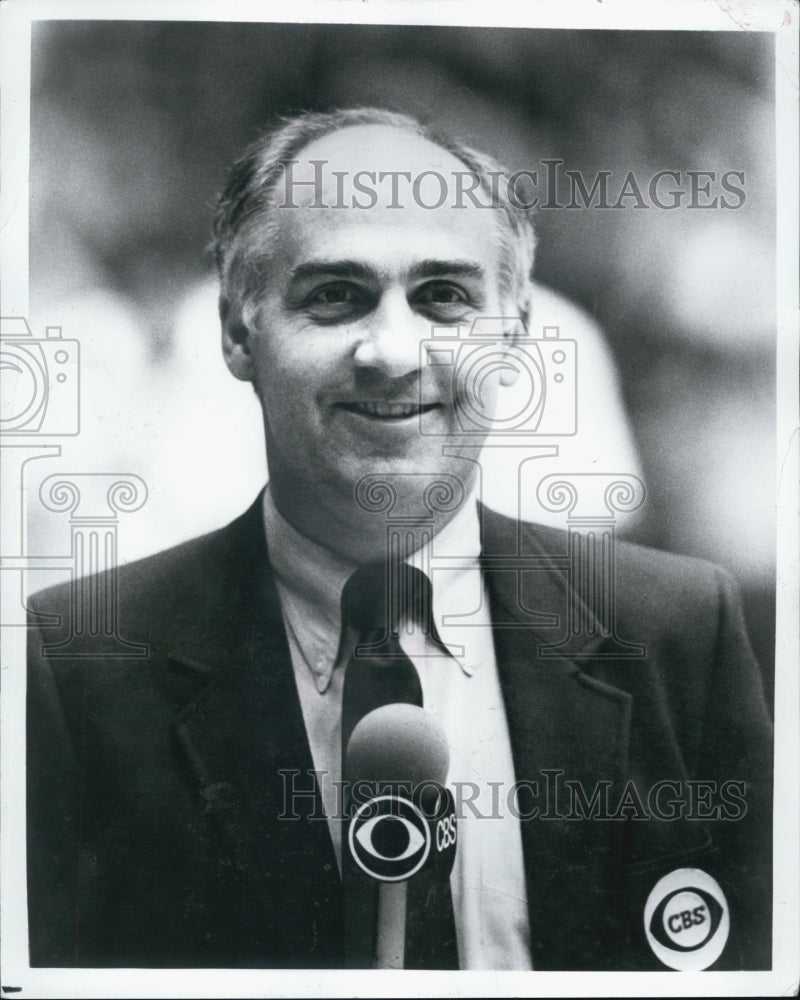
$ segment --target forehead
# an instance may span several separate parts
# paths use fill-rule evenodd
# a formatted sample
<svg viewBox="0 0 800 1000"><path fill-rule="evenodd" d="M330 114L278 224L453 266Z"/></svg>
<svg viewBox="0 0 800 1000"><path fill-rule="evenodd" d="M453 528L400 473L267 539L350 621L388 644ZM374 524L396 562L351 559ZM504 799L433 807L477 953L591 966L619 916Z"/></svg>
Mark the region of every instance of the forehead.
<svg viewBox="0 0 800 1000"><path fill-rule="evenodd" d="M479 191L468 167L450 152L419 135L390 126L352 126L317 139L293 157L295 161L279 182L275 194L279 253L285 264L309 257L363 260L380 269L395 270L410 267L419 259L449 259L474 260L491 278L495 277L499 240L497 208L478 207L466 192L475 188L475 199L486 206L490 196Z"/></svg>
<svg viewBox="0 0 800 1000"><path fill-rule="evenodd" d="M330 163L332 169L354 172L361 170L374 171L410 171L415 174L428 169L449 173L466 170L467 166L452 153L428 139L412 131L389 125L354 125L332 132L309 143L296 157L301 161L324 160Z"/></svg>

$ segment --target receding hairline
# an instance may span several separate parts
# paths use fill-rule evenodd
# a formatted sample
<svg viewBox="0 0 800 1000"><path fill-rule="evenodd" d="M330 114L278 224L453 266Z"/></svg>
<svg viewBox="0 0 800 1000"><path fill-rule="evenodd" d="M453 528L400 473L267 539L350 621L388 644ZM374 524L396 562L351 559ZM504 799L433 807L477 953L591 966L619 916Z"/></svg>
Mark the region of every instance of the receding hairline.
<svg viewBox="0 0 800 1000"><path fill-rule="evenodd" d="M503 207L499 203L476 205L463 192L463 184L459 177L473 176L482 187L484 180L471 163L420 129L387 123L350 123L314 137L283 159L264 190L263 217L281 208L379 209L382 205L389 208L441 212L455 208L454 198L458 199L460 209L477 211L496 220L495 225L502 226ZM370 206L343 204L360 193L352 189L353 179L368 178L370 184L369 193L378 199ZM424 203L425 185L438 179L441 198L437 204ZM356 138L349 133L370 133L379 132L379 138ZM408 137L407 146L392 140L392 133ZM417 190L416 184L421 184L422 194ZM398 220L405 213L397 211Z"/></svg>
<svg viewBox="0 0 800 1000"><path fill-rule="evenodd" d="M493 194L491 207L499 212L501 278L505 285L516 287L516 294L528 298L530 292L522 290L531 280L536 239L528 214L504 197L496 202L492 176L508 172L495 158L466 142L440 131L435 125L403 113L372 107L355 107L323 112L307 112L279 118L245 149L229 172L227 183L218 200L214 223L215 241L214 247L221 284L221 299L229 295L243 302L250 293L251 281L271 235L275 236L275 199L287 160L298 162L317 141L357 128L384 128L414 136L451 157L477 178L480 188ZM256 247L247 245L256 218L262 227L259 252L251 256Z"/></svg>
<svg viewBox="0 0 800 1000"><path fill-rule="evenodd" d="M348 122L325 133L311 137L306 143L292 151L291 159L307 159L309 152L317 145L328 142L348 132L375 130L399 133L410 137L423 144L439 151L445 156L465 167L469 167L469 163L452 148L445 144L440 137L420 126L415 127L411 122L408 126L402 124L377 122L353 123Z"/></svg>

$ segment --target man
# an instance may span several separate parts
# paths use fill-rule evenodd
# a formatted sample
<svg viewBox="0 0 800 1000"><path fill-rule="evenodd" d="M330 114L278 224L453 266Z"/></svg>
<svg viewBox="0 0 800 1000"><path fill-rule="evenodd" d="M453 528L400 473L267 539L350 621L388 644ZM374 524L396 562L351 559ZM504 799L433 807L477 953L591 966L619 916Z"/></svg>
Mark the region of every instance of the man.
<svg viewBox="0 0 800 1000"><path fill-rule="evenodd" d="M227 528L73 589L57 588L32 600L32 610L62 628L31 629L28 711L29 908L32 964L89 966L334 967L355 963L347 924L350 858L341 807L342 754L364 710L351 707L370 685L396 684L396 695L371 694L370 708L391 700L419 704L444 728L458 813L458 847L449 886L408 920L409 966L504 969L662 969L672 961L732 968L769 967L770 726L732 583L713 565L619 544L600 584L572 571L566 534L504 519L479 504L479 454L501 391L524 372L534 240L526 209L495 161L388 111L362 109L289 119L255 143L235 166L219 204L215 226L224 358L235 377L252 382L263 409L270 485L249 511ZM146 660L104 655L102 629L75 631L76 598L99 590L118 600L122 635L147 647ZM394 643L388 664L357 663L372 624ZM362 624L362 610L376 596L385 620ZM434 928L450 926L456 935L445 947ZM69 633L71 656L59 658L58 640ZM375 930L370 900L362 933ZM464 355L464 330L479 334Z"/></svg>

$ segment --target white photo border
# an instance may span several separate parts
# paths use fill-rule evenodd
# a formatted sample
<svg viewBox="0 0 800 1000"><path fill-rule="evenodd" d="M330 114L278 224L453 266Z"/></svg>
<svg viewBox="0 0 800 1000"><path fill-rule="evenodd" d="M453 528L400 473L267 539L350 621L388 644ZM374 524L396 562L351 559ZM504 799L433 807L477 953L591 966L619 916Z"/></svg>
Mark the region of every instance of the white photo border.
<svg viewBox="0 0 800 1000"><path fill-rule="evenodd" d="M2 68L2 240L0 250L4 315L28 315L27 225L31 22L45 19L263 21L287 21L625 29L649 29L772 32L776 41L777 163L778 333L777 500L778 544L776 726L773 947L774 964L772 972L675 973L380 973L296 971L30 969L27 958L25 884L24 763L24 629L8 629L2 635L2 797L0 804L2 907L2 996L80 997L353 996L493 996L782 995L797 989L800 885L798 872L800 748L798 670L798 360L798 139L797 110L798 5L790 0L739 3L683 2L636 3L611 0L581 3L493 3L446 3L406 0L364 3L330 0L284 4L238 3L235 10L219 2L60 0L7 0L0 10L0 64ZM3 527L7 526L9 498L4 492Z"/></svg>

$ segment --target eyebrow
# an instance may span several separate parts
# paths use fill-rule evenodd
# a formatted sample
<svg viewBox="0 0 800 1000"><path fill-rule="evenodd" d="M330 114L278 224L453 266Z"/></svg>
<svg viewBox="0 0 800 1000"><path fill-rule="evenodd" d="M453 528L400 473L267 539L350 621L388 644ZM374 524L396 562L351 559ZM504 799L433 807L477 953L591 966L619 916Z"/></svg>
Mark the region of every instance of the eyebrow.
<svg viewBox="0 0 800 1000"><path fill-rule="evenodd" d="M485 274L483 267L471 261L459 260L449 260L427 259L413 266L410 271L410 277L414 278L459 277L466 277L483 278Z"/></svg>
<svg viewBox="0 0 800 1000"><path fill-rule="evenodd" d="M324 276L342 279L358 279L370 281L380 281L380 273L372 266L356 260L345 259L341 260L314 260L299 264L291 272L290 281L294 282ZM409 271L410 279L456 277L484 278L485 274L483 267L473 262L465 260L452 260L426 259L412 266Z"/></svg>
<svg viewBox="0 0 800 1000"><path fill-rule="evenodd" d="M378 278L378 272L370 266L357 261L346 259L342 260L314 260L297 265L290 274L290 281L294 282L310 278L315 278L323 275L338 278L358 278L368 280Z"/></svg>

